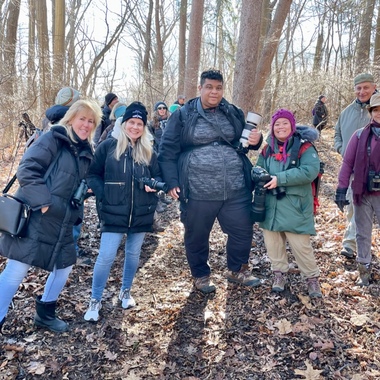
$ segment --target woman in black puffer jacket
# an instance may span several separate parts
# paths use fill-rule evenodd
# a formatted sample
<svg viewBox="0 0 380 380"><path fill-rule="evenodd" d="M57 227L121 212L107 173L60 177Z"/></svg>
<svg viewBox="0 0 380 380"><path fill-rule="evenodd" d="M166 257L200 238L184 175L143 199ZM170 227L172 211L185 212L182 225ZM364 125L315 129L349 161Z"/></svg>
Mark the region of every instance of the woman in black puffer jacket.
<svg viewBox="0 0 380 380"><path fill-rule="evenodd" d="M30 267L35 266L50 271L43 295L37 297L36 306L35 325L58 332L67 331L68 325L55 317L56 301L76 260L76 254L72 230L81 214L80 207L71 201L82 180L86 178L87 171L93 156L90 142L96 126L101 120L101 110L95 101L79 100L72 105L58 125L52 127L50 131L42 135L38 139L25 153L18 168L17 175L20 187L16 195L31 206L32 212L25 237L20 238L4 234L0 237L0 254L9 259L6 267L0 276L0 325L4 323L6 313L14 295ZM51 171L45 179L47 171Z"/></svg>
<svg viewBox="0 0 380 380"><path fill-rule="evenodd" d="M138 266L142 243L146 232L152 232L153 218L158 199L154 194L155 190L145 184L144 178L149 180L154 179L160 181L160 170L158 165L157 158L150 141L146 125L147 119L147 112L145 106L139 102L134 102L126 108L123 118L116 121L112 136L99 145L89 171L88 183L98 199L102 234L99 252L94 269L94 274L92 288L92 294L89 307L84 317L86 321L98 321L102 295L119 246L125 233L128 235L125 244L125 254L123 276L119 298L122 303L122 307L126 309L135 306L135 302L130 293L131 286Z"/></svg>

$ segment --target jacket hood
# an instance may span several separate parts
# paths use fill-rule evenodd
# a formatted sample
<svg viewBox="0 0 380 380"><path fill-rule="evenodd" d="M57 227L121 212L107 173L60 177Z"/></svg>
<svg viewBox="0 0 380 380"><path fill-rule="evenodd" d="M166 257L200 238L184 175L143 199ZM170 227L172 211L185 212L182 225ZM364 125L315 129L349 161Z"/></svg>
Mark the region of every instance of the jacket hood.
<svg viewBox="0 0 380 380"><path fill-rule="evenodd" d="M319 133L317 129L312 127L304 126L300 125L296 125L296 132L298 132L302 139L312 142L313 142L317 141L319 137Z"/></svg>

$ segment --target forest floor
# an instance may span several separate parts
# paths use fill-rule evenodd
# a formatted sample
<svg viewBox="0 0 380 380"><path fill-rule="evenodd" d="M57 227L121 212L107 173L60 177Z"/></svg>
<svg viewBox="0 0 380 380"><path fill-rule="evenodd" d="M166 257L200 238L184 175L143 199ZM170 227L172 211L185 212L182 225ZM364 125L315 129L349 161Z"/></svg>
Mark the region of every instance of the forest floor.
<svg viewBox="0 0 380 380"><path fill-rule="evenodd" d="M283 294L271 293L272 275L261 232L256 224L250 259L254 274L263 281L260 287L251 289L228 283L226 279L225 237L216 222L211 235L210 261L213 279L217 286L216 294L205 296L194 289L186 261L183 243L183 228L179 220L178 204L173 202L160 217L166 231L147 235L142 251L140 267L136 276L132 292L138 306L124 311L117 299L120 290L123 252L120 248L106 288L99 323L88 323L83 319L90 297L93 267L99 247L100 232L97 227L94 199L90 198L86 204L84 225L79 245L88 254L78 260L59 299L57 312L60 317L69 323L70 331L58 334L36 328L33 324L35 295L42 294L47 272L31 268L14 299L14 307L9 310L0 340L0 379L127 379L131 380L150 379L213 380L234 379L283 379L345 379L360 380L380 378L380 295L379 226L375 222L372 239L374 278L368 289L355 286L357 274L355 261L349 261L339 254L345 225L345 218L333 201L341 159L333 150L333 129L323 131L323 139L315 144L326 165L320 192L320 206L316 221L317 236L311 238L321 273L320 281L323 293L323 299L310 299L290 251L289 258L291 263L290 286ZM10 162L1 162L0 185L5 186L10 166ZM5 267L5 260L0 257L0 271Z"/></svg>

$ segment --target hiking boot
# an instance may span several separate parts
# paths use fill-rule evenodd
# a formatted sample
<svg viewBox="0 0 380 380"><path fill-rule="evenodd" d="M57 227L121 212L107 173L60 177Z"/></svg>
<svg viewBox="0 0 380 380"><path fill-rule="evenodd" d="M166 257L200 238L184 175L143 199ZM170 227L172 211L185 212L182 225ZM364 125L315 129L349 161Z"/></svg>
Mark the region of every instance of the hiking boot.
<svg viewBox="0 0 380 380"><path fill-rule="evenodd" d="M322 294L318 279L318 277L313 277L315 278L310 278L306 279L307 284L308 288L308 292L310 297L313 298L321 298L322 296Z"/></svg>
<svg viewBox="0 0 380 380"><path fill-rule="evenodd" d="M196 288L198 290L205 294L211 293L217 290L215 286L210 279L210 276L203 276L205 277L195 278L194 279L194 285Z"/></svg>
<svg viewBox="0 0 380 380"><path fill-rule="evenodd" d="M272 287L272 291L276 292L280 292L284 291L285 287L287 283L287 274L279 271L274 271L274 278Z"/></svg>
<svg viewBox="0 0 380 380"><path fill-rule="evenodd" d="M227 276L227 280L231 282L236 283L247 286L254 287L259 286L261 283L259 278L253 276L248 264L243 264L238 272L234 272L230 270L228 271Z"/></svg>
<svg viewBox="0 0 380 380"><path fill-rule="evenodd" d="M99 312L101 309L102 308L101 301L95 300L97 299L91 299L88 310L86 312L84 316L84 318L86 321L90 321L94 322L98 321L99 317Z"/></svg>
<svg viewBox="0 0 380 380"><path fill-rule="evenodd" d="M161 213L165 211L167 206L165 205L160 201L157 204L156 208L156 212Z"/></svg>
<svg viewBox="0 0 380 380"><path fill-rule="evenodd" d="M136 303L130 293L130 289L123 289L125 290L121 290L119 294L119 299L122 303L122 308L127 309L132 308L136 306Z"/></svg>
<svg viewBox="0 0 380 380"><path fill-rule="evenodd" d="M349 259L354 259L355 257L355 251L348 247L343 247L342 251L339 253Z"/></svg>
<svg viewBox="0 0 380 380"><path fill-rule="evenodd" d="M371 277L371 266L369 263L365 264L361 263L358 263L359 278L358 279L356 283L356 285L361 286L369 286L369 282Z"/></svg>

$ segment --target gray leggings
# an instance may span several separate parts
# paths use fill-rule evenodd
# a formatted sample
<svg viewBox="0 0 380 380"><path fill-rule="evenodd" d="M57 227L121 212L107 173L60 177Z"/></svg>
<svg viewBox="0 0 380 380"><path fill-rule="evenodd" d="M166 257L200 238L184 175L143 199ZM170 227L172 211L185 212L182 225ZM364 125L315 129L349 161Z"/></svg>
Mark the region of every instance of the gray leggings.
<svg viewBox="0 0 380 380"><path fill-rule="evenodd" d="M379 223L380 221L380 194L378 195L364 195L360 206L354 204L354 212L356 227L357 253L357 261L364 264L371 263L371 246L372 238L373 218L375 213Z"/></svg>

